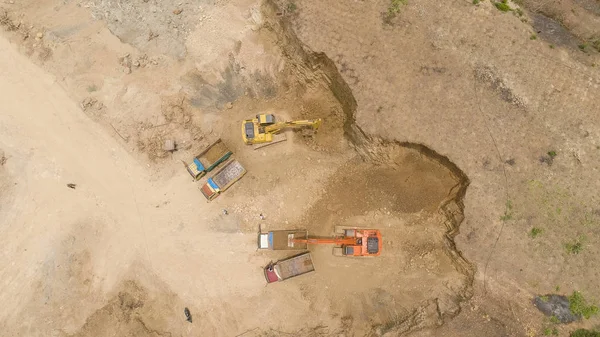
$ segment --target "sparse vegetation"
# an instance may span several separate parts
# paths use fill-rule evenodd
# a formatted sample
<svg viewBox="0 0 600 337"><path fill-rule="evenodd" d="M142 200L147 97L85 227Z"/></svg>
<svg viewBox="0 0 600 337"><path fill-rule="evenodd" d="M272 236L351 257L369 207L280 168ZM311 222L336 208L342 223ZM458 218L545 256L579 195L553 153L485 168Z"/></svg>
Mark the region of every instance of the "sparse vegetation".
<svg viewBox="0 0 600 337"><path fill-rule="evenodd" d="M384 335L388 332L389 332L398 326L402 323L402 320L398 317L394 317L393 319L379 326L379 334Z"/></svg>
<svg viewBox="0 0 600 337"><path fill-rule="evenodd" d="M494 2L494 6L499 10L503 12L507 12L512 10L510 6L507 4L507 0L503 0L500 2Z"/></svg>
<svg viewBox="0 0 600 337"><path fill-rule="evenodd" d="M598 314L599 310L598 306L592 305L588 305L586 300L580 292L574 291L572 295L569 298L569 307L572 313L576 315L580 315L587 319Z"/></svg>
<svg viewBox="0 0 600 337"><path fill-rule="evenodd" d="M531 238L535 238L539 235L543 233L543 229L535 227L533 227L530 232L529 235Z"/></svg>
<svg viewBox="0 0 600 337"><path fill-rule="evenodd" d="M560 323L560 321L558 317L553 315L553 316L550 317L550 322L556 324Z"/></svg>
<svg viewBox="0 0 600 337"><path fill-rule="evenodd" d="M521 8L517 8L516 10L515 8L515 13L520 17L524 15L524 13L522 9Z"/></svg>
<svg viewBox="0 0 600 337"><path fill-rule="evenodd" d="M569 254L576 255L583 251L583 244L584 238L585 237L581 236L580 237L571 242L569 242L565 244L565 248Z"/></svg>
<svg viewBox="0 0 600 337"><path fill-rule="evenodd" d="M536 40L537 39L537 35L534 33L530 36L530 40Z"/></svg>
<svg viewBox="0 0 600 337"><path fill-rule="evenodd" d="M396 17L400 12L403 5L406 5L407 1L408 0L390 0L390 4L387 10L387 12L383 15L385 23L390 24L392 19Z"/></svg>
<svg viewBox="0 0 600 337"><path fill-rule="evenodd" d="M598 224L597 219L596 221L597 217L594 214L594 213L588 211L584 213L583 218L581 221L581 225L586 226L594 226Z"/></svg>
<svg viewBox="0 0 600 337"><path fill-rule="evenodd" d="M553 335L554 336L558 336L558 330L556 328L552 328L548 327L544 329L543 333L545 336L549 336Z"/></svg>
<svg viewBox="0 0 600 337"><path fill-rule="evenodd" d="M512 209L513 207L511 199L506 201L506 206L504 214L500 217L500 220L503 221L507 221L512 219L513 218L512 213Z"/></svg>
<svg viewBox="0 0 600 337"><path fill-rule="evenodd" d="M581 51L587 52L587 48L588 44L586 43L581 43L583 44L579 44L578 47Z"/></svg>
<svg viewBox="0 0 600 337"><path fill-rule="evenodd" d="M296 11L297 9L297 5L293 2L289 2L291 3L288 3L286 7L287 11L292 13Z"/></svg>
<svg viewBox="0 0 600 337"><path fill-rule="evenodd" d="M545 163L549 165L550 167L553 163L554 159L557 155L557 152L553 150L546 153L548 154L545 156L541 156L539 160L540 160L541 163Z"/></svg>
<svg viewBox="0 0 600 337"><path fill-rule="evenodd" d="M94 84L92 85L91 85L87 87L87 91L91 93L92 92L94 92L98 90L97 86Z"/></svg>
<svg viewBox="0 0 600 337"><path fill-rule="evenodd" d="M473 0L473 4L476 5L480 3L480 0Z"/></svg>
<svg viewBox="0 0 600 337"><path fill-rule="evenodd" d="M551 45L550 43L549 48L554 49L555 47L552 43Z"/></svg>
<svg viewBox="0 0 600 337"><path fill-rule="evenodd" d="M600 332L595 330L579 329L577 329L570 334L570 337L600 337Z"/></svg>
<svg viewBox="0 0 600 337"><path fill-rule="evenodd" d="M600 38L598 38L594 39L591 43L591 46L599 52L600 52Z"/></svg>
<svg viewBox="0 0 600 337"><path fill-rule="evenodd" d="M542 300L544 302L548 302L549 298L548 295L543 295L545 296L540 296L540 300Z"/></svg>
<svg viewBox="0 0 600 337"><path fill-rule="evenodd" d="M401 6L406 4L407 0L392 0L390 1L390 5L388 8L388 14L395 15L399 13L401 9Z"/></svg>

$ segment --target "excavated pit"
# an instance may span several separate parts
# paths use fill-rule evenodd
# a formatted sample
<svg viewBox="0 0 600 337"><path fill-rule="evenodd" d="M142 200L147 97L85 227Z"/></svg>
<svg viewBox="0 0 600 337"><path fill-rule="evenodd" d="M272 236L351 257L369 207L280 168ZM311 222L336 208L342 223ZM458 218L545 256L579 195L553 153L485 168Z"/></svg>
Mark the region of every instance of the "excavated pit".
<svg viewBox="0 0 600 337"><path fill-rule="evenodd" d="M463 218L463 200L469 181L463 172L447 158L420 144L396 142L365 133L355 121L357 103L352 91L328 55L309 51L298 38L275 2L269 0L262 4L263 29L272 35L286 63L286 70L282 76L294 82L286 92L295 92L297 101L306 104L304 109L289 107L290 117L316 118L324 117L326 125L312 144L313 150L353 157L335 171L323 188L322 194L299 223L288 226L305 227L314 235L330 235L335 225L346 225L381 229L384 236L383 255L372 259L342 259L331 256L331 247L311 248L317 272L299 282L302 295L310 304L311 309L337 317L339 330L322 331L322 326L308 327L292 334L298 336L355 334L373 336L393 336L440 324L459 313L461 302L471 298L474 268L461 254L453 242ZM89 335L94 331L152 336L176 334L182 327L175 327L171 317L182 317L175 309L183 306L172 293L162 297L168 287L147 291L139 283L125 283L119 287L120 291L88 318L80 329L62 334ZM168 104L164 117L167 122L175 120L196 134L196 121L191 117L197 107L224 105L225 98L212 93L206 97L187 97L185 108L177 109ZM269 336L281 322L268 322L267 326L255 329L245 336ZM248 111L235 112L235 107L228 117L236 122L247 115ZM274 103L268 101L256 103L253 110ZM155 146L158 142L143 144L143 152ZM242 186L249 187L248 179L237 187L237 191L243 191ZM272 292L285 292L285 288L271 289ZM337 146L341 139L345 139L345 146ZM236 78L236 86L246 83ZM299 286L290 283L288 290Z"/></svg>
<svg viewBox="0 0 600 337"><path fill-rule="evenodd" d="M314 303L324 301L346 318L351 317L353 322L366 320L372 328L363 332L367 335L398 335L428 327L437 326L460 312L460 303L472 297L472 286L475 268L461 254L454 242L463 218L463 199L470 180L450 159L421 144L397 142L366 134L355 121L357 103L350 88L331 59L326 54L309 52L298 38L278 7L273 1L267 1L263 6L266 27L279 37L279 45L299 81L308 88L324 86L339 103L344 116L340 126L346 139L358 155L340 168L328 182L323 195L313 206L298 226L306 227L314 235L331 235L334 225L347 225L381 229L384 239L383 255L375 259L340 259L331 256L331 247L318 247L311 249L318 271L318 281L303 290ZM354 326L355 331L361 331L360 326Z"/></svg>

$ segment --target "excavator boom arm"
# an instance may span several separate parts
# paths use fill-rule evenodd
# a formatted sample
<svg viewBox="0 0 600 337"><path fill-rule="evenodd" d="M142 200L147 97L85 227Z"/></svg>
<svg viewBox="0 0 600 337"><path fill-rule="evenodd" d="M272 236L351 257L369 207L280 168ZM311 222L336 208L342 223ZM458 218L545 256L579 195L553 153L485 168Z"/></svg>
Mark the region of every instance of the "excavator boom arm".
<svg viewBox="0 0 600 337"><path fill-rule="evenodd" d="M321 119L317 119L315 120L301 120L297 121L279 122L265 127L265 132L270 133L275 133L287 128L296 128L311 127L316 130L318 129L321 123Z"/></svg>
<svg viewBox="0 0 600 337"><path fill-rule="evenodd" d="M293 242L299 243L316 244L326 244L347 245L351 245L356 244L356 238L348 237L350 238L320 238L298 239L293 239Z"/></svg>

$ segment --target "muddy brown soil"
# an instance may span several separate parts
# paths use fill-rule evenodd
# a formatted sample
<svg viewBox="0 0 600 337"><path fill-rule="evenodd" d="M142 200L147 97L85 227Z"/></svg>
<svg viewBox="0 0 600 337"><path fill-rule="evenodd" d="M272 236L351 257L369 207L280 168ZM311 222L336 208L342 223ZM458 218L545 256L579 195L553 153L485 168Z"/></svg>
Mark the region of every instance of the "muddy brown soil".
<svg viewBox="0 0 600 337"><path fill-rule="evenodd" d="M334 310L344 312L345 316L360 321L368 317L372 328L368 331L354 325L355 333L362 335L394 335L437 325L460 312L460 303L470 297L473 269L457 250L452 240L462 220L462 210L459 206L453 210L459 215L456 219L441 210L450 201L456 206L463 194L456 193L469 183L460 175L456 175L423 148L416 149L396 144L387 144L378 146L378 153L366 158L358 156L343 165L330 179L322 196L295 227L307 228L311 235L326 237L333 235L334 226L350 226L380 229L384 238L383 251L381 257L369 259L333 257L330 246L310 247L319 272L318 284L306 288L307 295L316 298L322 296ZM319 288L329 289L321 296ZM419 285L413 284L414 279L422 280ZM347 279L355 279L351 284L345 284Z"/></svg>

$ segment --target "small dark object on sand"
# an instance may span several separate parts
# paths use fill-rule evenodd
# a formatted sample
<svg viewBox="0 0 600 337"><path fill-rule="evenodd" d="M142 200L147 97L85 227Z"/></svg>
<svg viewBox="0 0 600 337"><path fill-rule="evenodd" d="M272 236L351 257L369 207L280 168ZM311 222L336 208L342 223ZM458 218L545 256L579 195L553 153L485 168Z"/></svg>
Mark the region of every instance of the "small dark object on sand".
<svg viewBox="0 0 600 337"><path fill-rule="evenodd" d="M70 183L66 185L68 186L66 187L72 188L70 189L74 189L76 188L76 184Z"/></svg>
<svg viewBox="0 0 600 337"><path fill-rule="evenodd" d="M188 308L186 306L184 309L184 313L186 317L186 320L191 323L192 323L192 317L190 312Z"/></svg>

